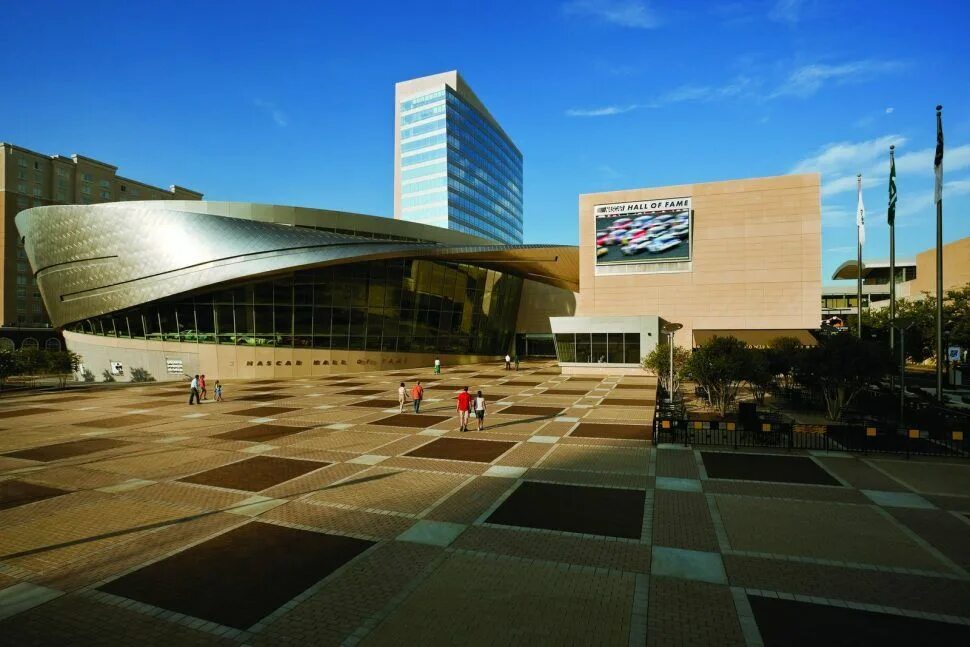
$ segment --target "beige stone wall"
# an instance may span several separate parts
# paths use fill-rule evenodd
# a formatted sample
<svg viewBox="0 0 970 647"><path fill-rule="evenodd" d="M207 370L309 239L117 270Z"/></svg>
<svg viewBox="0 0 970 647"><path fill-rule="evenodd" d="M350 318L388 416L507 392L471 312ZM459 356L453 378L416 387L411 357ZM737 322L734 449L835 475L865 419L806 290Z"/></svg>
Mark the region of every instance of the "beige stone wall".
<svg viewBox="0 0 970 647"><path fill-rule="evenodd" d="M579 196L580 264L580 292L577 296L576 316L631 315L658 315L664 320L682 323L685 329L676 336L680 345L687 345L695 329L813 329L819 327L821 295L821 246L820 175L804 174L630 190ZM692 197L692 271L669 273L596 276L594 205L675 197Z"/></svg>
<svg viewBox="0 0 970 647"><path fill-rule="evenodd" d="M963 286L970 283L970 236L944 245L943 250L943 275L944 295L946 290ZM924 291L936 296L936 248L932 248L916 255L917 277L909 283L909 295L918 296Z"/></svg>
<svg viewBox="0 0 970 647"><path fill-rule="evenodd" d="M181 359L186 375L205 374L208 379L250 379L304 377L433 366L435 355L420 353L390 353L359 351L337 351L306 349L264 348L226 345L152 341L95 336L63 331L67 347L81 356L83 366L99 379L112 361L123 363L125 375L117 381L129 381L131 368L144 368L158 381L184 380L184 376L166 373L166 359ZM500 363L499 357L467 355L457 356L439 355L444 367L468 363Z"/></svg>

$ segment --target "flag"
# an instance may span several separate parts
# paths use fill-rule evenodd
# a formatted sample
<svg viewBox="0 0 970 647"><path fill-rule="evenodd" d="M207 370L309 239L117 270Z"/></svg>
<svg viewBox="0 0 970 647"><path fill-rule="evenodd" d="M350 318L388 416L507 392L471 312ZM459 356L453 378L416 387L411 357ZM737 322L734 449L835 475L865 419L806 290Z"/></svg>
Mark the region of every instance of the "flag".
<svg viewBox="0 0 970 647"><path fill-rule="evenodd" d="M934 163L935 181L934 202L938 204L942 201L942 182L943 166L944 143L942 127L941 107L937 106L937 143Z"/></svg>
<svg viewBox="0 0 970 647"><path fill-rule="evenodd" d="M858 197L857 218L858 238L860 246L865 244L865 225L864 221L865 215L865 210L863 202L861 184L861 175L858 184Z"/></svg>
<svg viewBox="0 0 970 647"><path fill-rule="evenodd" d="M895 172L894 156L892 151L890 151L890 157L891 161L889 181L889 194L888 217L888 223L891 227L894 225L897 194L895 180L896 173Z"/></svg>

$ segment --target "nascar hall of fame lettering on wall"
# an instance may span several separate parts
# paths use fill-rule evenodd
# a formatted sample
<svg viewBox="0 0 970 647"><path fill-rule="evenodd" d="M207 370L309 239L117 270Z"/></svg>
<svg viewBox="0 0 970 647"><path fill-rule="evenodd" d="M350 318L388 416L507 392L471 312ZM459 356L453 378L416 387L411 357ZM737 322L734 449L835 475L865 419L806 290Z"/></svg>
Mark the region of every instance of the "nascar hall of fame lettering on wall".
<svg viewBox="0 0 970 647"><path fill-rule="evenodd" d="M692 220L691 197L680 197L598 205L594 206L594 218L596 230L596 262L597 266L659 262L691 261L691 232Z"/></svg>

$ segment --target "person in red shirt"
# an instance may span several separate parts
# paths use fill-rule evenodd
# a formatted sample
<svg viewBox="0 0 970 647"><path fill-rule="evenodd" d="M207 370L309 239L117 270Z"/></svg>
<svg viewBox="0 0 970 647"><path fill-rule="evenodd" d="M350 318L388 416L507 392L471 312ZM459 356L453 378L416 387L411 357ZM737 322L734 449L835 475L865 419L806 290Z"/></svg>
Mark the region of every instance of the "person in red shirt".
<svg viewBox="0 0 970 647"><path fill-rule="evenodd" d="M424 389L418 380L411 390L411 398L413 403L414 413L419 413L422 399L423 399Z"/></svg>
<svg viewBox="0 0 970 647"><path fill-rule="evenodd" d="M468 392L468 388L466 385L458 395L457 400L457 411L459 416L460 428L460 432L466 432L469 419L471 404L471 396Z"/></svg>

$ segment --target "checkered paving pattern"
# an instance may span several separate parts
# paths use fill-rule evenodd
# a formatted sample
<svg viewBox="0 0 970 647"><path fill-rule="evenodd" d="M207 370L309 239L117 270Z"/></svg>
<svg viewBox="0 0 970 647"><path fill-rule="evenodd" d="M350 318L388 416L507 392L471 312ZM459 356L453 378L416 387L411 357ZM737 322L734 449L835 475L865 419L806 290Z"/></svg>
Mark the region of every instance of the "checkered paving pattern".
<svg viewBox="0 0 970 647"><path fill-rule="evenodd" d="M122 385L0 399L0 637L16 645L81 644L439 644L754 645L798 642L778 619L794 608L802 622L865 645L864 628L882 620L896 632L961 638L970 626L970 463L961 460L717 451L653 445L651 430L656 384L650 377L564 377L553 364L525 363L517 373L477 364L433 374L430 369L300 379L227 382L224 402L188 406L185 390L173 385ZM464 386L484 392L489 406L484 431L460 432L453 397ZM420 414L398 412L397 387L401 380L427 387Z"/></svg>

